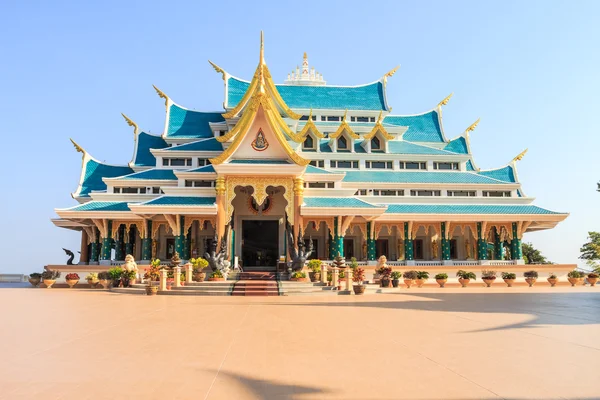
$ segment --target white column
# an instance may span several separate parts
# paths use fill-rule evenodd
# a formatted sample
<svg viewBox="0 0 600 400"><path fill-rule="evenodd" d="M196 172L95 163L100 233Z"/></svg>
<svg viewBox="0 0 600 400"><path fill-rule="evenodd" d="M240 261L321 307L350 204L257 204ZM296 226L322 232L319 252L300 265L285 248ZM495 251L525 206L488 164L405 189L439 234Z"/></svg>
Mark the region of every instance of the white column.
<svg viewBox="0 0 600 400"><path fill-rule="evenodd" d="M345 276L346 278L346 288L345 286L346 291L348 291L352 290L351 284L352 280L352 275L353 271L352 268L347 267L346 270Z"/></svg>
<svg viewBox="0 0 600 400"><path fill-rule="evenodd" d="M181 275L180 277L181 272L181 268L182 267L178 266L174 268L173 267L174 275L174 286L177 287L181 287Z"/></svg>
<svg viewBox="0 0 600 400"><path fill-rule="evenodd" d="M190 284L192 283L193 265L189 262L184 265L184 266L186 269L186 284Z"/></svg>
<svg viewBox="0 0 600 400"><path fill-rule="evenodd" d="M159 291L166 291L167 289L167 270L165 269L161 269L159 272L160 279L159 286Z"/></svg>

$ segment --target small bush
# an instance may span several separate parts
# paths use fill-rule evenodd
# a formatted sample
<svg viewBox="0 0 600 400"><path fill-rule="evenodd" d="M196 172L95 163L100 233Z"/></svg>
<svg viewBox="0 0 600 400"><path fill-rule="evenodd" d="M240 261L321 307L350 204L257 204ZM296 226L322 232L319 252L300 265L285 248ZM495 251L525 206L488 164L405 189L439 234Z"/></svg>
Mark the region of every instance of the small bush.
<svg viewBox="0 0 600 400"><path fill-rule="evenodd" d="M503 279L516 279L516 275L515 273L507 272L502 272L501 276L502 276Z"/></svg>
<svg viewBox="0 0 600 400"><path fill-rule="evenodd" d="M599 274L593 272L591 273L590 273L586 276L589 278L598 278L599 276Z"/></svg>
<svg viewBox="0 0 600 400"><path fill-rule="evenodd" d="M567 276L570 278L581 278L582 276L582 275L579 271L575 270L573 270L569 272Z"/></svg>
<svg viewBox="0 0 600 400"><path fill-rule="evenodd" d="M406 279L413 280L417 279L418 273L417 275L417 271L411 270L409 271L405 271L403 274L403 278Z"/></svg>
<svg viewBox="0 0 600 400"><path fill-rule="evenodd" d="M223 278L223 274L222 273L220 270L215 270L217 271L212 272L210 276L212 278Z"/></svg>
<svg viewBox="0 0 600 400"><path fill-rule="evenodd" d="M306 278L306 273L305 273L301 271L296 271L294 272L293 272L291 277L296 279L305 278Z"/></svg>
<svg viewBox="0 0 600 400"><path fill-rule="evenodd" d="M108 272L107 271L103 271L103 272L98 273L98 279L101 280L109 280L110 278L110 276Z"/></svg>
<svg viewBox="0 0 600 400"><path fill-rule="evenodd" d="M42 278L42 279L49 280L55 280L59 278L60 278L61 274L59 271L46 270L41 274Z"/></svg>
<svg viewBox="0 0 600 400"><path fill-rule="evenodd" d="M496 279L497 275L496 271L490 270L483 270L482 273L482 279Z"/></svg>
<svg viewBox="0 0 600 400"><path fill-rule="evenodd" d="M523 274L525 278L530 278L537 279L538 277L538 272L533 270L529 271L527 271Z"/></svg>
<svg viewBox="0 0 600 400"><path fill-rule="evenodd" d="M90 273L86 276L86 280L97 280L98 278L98 273L92 272Z"/></svg>
<svg viewBox="0 0 600 400"><path fill-rule="evenodd" d="M321 272L321 264L322 264L321 260L317 259L313 259L309 261L307 267L311 272Z"/></svg>
<svg viewBox="0 0 600 400"><path fill-rule="evenodd" d="M436 281L438 279L448 279L448 275L445 273L439 273L435 275L435 276Z"/></svg>
<svg viewBox="0 0 600 400"><path fill-rule="evenodd" d="M76 273L70 273L66 275L65 279L68 280L79 280L80 278L78 274Z"/></svg>
<svg viewBox="0 0 600 400"><path fill-rule="evenodd" d="M475 280L476 278L476 277L475 273L471 272L468 272L463 270L459 270L456 275L458 278L463 279L468 279Z"/></svg>
<svg viewBox="0 0 600 400"><path fill-rule="evenodd" d="M352 279L353 279L354 282L360 284L358 285L362 285L362 284L365 279L365 272L364 268L356 267L354 270Z"/></svg>
<svg viewBox="0 0 600 400"><path fill-rule="evenodd" d="M108 274L111 280L116 281L120 279L123 272L123 271L121 267L113 267L108 270Z"/></svg>
<svg viewBox="0 0 600 400"><path fill-rule="evenodd" d="M391 277L393 280L397 280L401 278L402 277L402 273L399 271L394 271L391 273Z"/></svg>
<svg viewBox="0 0 600 400"><path fill-rule="evenodd" d="M557 279L557 275L551 272L548 277L550 279Z"/></svg>
<svg viewBox="0 0 600 400"><path fill-rule="evenodd" d="M41 279L42 275L41 273L31 273L29 276L30 278L35 279Z"/></svg>
<svg viewBox="0 0 600 400"><path fill-rule="evenodd" d="M429 279L429 272L425 271L417 271L417 279L422 279L426 280Z"/></svg>

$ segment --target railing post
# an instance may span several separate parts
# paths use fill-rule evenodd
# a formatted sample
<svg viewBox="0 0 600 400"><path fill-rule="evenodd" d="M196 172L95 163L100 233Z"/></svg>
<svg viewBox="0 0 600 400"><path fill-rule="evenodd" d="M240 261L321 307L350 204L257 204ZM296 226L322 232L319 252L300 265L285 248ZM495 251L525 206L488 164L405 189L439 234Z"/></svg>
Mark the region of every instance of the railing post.
<svg viewBox="0 0 600 400"><path fill-rule="evenodd" d="M159 282L159 291L166 291L167 289L167 270L163 268L159 272L160 281Z"/></svg>
<svg viewBox="0 0 600 400"><path fill-rule="evenodd" d="M326 263L322 263L321 272L321 283L325 285L326 283L327 285L327 280L328 268Z"/></svg>
<svg viewBox="0 0 600 400"><path fill-rule="evenodd" d="M184 265L184 266L186 269L186 284L188 284L192 283L193 267L193 265L189 262Z"/></svg>
<svg viewBox="0 0 600 400"><path fill-rule="evenodd" d="M179 266L173 268L174 274L174 286L177 287L181 287L181 267Z"/></svg>
<svg viewBox="0 0 600 400"><path fill-rule="evenodd" d="M348 267L347 269L346 267L346 288L345 286L346 291L351 291L352 289L351 285L352 279L353 269Z"/></svg>

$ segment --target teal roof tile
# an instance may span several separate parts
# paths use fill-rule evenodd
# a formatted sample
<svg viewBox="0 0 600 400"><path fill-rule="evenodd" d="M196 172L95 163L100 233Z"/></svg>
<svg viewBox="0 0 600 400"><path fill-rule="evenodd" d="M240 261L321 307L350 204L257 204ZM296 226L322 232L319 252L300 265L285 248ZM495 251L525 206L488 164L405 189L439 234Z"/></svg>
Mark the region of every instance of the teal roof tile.
<svg viewBox="0 0 600 400"><path fill-rule="evenodd" d="M214 173L215 171L213 165L207 165L191 170L185 172L189 172L200 173L198 172L207 173Z"/></svg>
<svg viewBox="0 0 600 400"><path fill-rule="evenodd" d="M113 166L98 162L95 159L89 158L85 164L82 172L83 178L81 183L74 195L74 197L89 197L90 192L95 191L102 191L107 189L106 185L102 179L105 178L112 178L133 173L133 170L127 166Z"/></svg>
<svg viewBox="0 0 600 400"><path fill-rule="evenodd" d="M311 165L307 165L305 172L305 173L310 174L331 174L332 172L326 170L321 168L316 167Z"/></svg>
<svg viewBox="0 0 600 400"><path fill-rule="evenodd" d="M386 206L378 205L374 205L364 201L357 198L349 197L305 197L303 207L325 207L348 208L383 208Z"/></svg>
<svg viewBox="0 0 600 400"><path fill-rule="evenodd" d="M329 145L329 139L320 139L319 143L320 151L326 153L331 153L332 151L330 146Z"/></svg>
<svg viewBox="0 0 600 400"><path fill-rule="evenodd" d="M145 132L141 132L137 138L137 144L133 162L135 166L152 167L156 166L156 160L154 156L150 151L150 149L162 149L167 147L166 141L160 136L151 135Z"/></svg>
<svg viewBox="0 0 600 400"><path fill-rule="evenodd" d="M506 182L515 183L516 181L515 174L512 166L508 165L498 169L482 171L479 171L479 174L484 176L502 181Z"/></svg>
<svg viewBox="0 0 600 400"><path fill-rule="evenodd" d="M403 139L407 141L422 142L444 142L443 136L437 111L433 110L423 114L410 116L395 116L389 115L385 117L383 122L388 124L402 126L408 126L408 130L403 134Z"/></svg>
<svg viewBox="0 0 600 400"><path fill-rule="evenodd" d="M402 183L437 183L492 184L501 184L503 183L471 172L448 172L404 171L347 171L343 181L346 182L379 182Z"/></svg>
<svg viewBox="0 0 600 400"><path fill-rule="evenodd" d="M521 215L562 214L562 213L555 212L532 205L486 205L470 204L466 205L450 204L389 204L386 213L403 214L517 214Z"/></svg>
<svg viewBox="0 0 600 400"><path fill-rule="evenodd" d="M143 205L149 205L156 206L154 205L173 206L204 206L211 205L215 204L216 197L195 197L173 196L162 196L155 199L143 203Z"/></svg>
<svg viewBox="0 0 600 400"><path fill-rule="evenodd" d="M462 136L459 137L449 142L444 148L444 150L460 154L469 154L466 139Z"/></svg>
<svg viewBox="0 0 600 400"><path fill-rule="evenodd" d="M163 169L155 168L127 175L117 178L120 180L178 180L174 173L173 169Z"/></svg>
<svg viewBox="0 0 600 400"><path fill-rule="evenodd" d="M392 154L402 154L435 155L450 155L453 154L447 151L431 147L420 145L402 140L392 140L388 142L388 152Z"/></svg>
<svg viewBox="0 0 600 400"><path fill-rule="evenodd" d="M171 152L184 151L223 151L223 147L221 143L217 141L217 139L213 137L201 140L193 142L175 146L164 149Z"/></svg>
<svg viewBox="0 0 600 400"><path fill-rule="evenodd" d="M468 160L466 164L466 170L469 171L475 171L475 168L471 160Z"/></svg>
<svg viewBox="0 0 600 400"><path fill-rule="evenodd" d="M278 91L285 102L291 109L329 109L342 110L346 109L353 110L387 110L385 102L383 84L379 81L366 85L349 87L333 86L276 85ZM227 107L232 108L238 104L249 87L249 83L233 77L229 77L227 81Z"/></svg>
<svg viewBox="0 0 600 400"><path fill-rule="evenodd" d="M214 136L213 132L209 126L209 122L222 122L225 120L219 112L203 112L187 110L176 105L172 104L169 109L169 120L167 126L167 130L166 137L175 138L209 138Z"/></svg>
<svg viewBox="0 0 600 400"><path fill-rule="evenodd" d="M69 211L95 211L118 212L126 212L130 210L126 202L117 202L95 201L91 201L74 207L69 209Z"/></svg>
<svg viewBox="0 0 600 400"><path fill-rule="evenodd" d="M289 164L291 163L287 160L277 159L234 159L229 161L229 163L234 164L281 164Z"/></svg>

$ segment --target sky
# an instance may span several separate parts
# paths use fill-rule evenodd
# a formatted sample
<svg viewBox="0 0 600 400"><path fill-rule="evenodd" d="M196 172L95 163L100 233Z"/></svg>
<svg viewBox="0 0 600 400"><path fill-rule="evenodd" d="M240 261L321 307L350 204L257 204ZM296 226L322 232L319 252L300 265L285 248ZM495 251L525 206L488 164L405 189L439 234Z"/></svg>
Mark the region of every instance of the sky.
<svg viewBox="0 0 600 400"><path fill-rule="evenodd" d="M257 65L260 29L265 34L265 58L276 82L282 82L307 51L309 60L331 85L356 85L374 81L399 64L401 69L388 81L387 95L394 114L413 114L429 110L450 93L455 94L443 111L443 126L448 139L458 136L479 117L481 122L470 138L476 164L483 169L504 166L526 147L530 150L517 167L525 194L536 198L534 205L572 214L554 229L525 235L525 241L531 242L555 263L576 263L588 231L600 230L599 194L595 186L600 177L598 117L600 51L600 2L504 1L467 2L347 1L294 2L104 1L100 2L3 0L0 4L0 111L4 149L0 158L2 226L0 233L0 252L8 262L2 263L0 273L42 271L43 265L67 261L62 248L80 249L80 233L53 227L54 209L76 205L70 194L77 188L82 160L69 141L71 137L97 159L120 165L132 160L134 134L119 113L124 112L148 132L162 134L165 115L164 103L151 88L155 84L181 106L204 111L222 110L224 83L206 61L212 60L233 75L249 80Z"/></svg>

